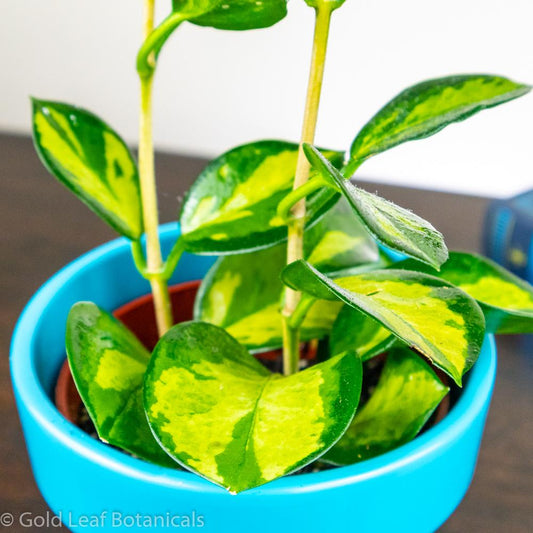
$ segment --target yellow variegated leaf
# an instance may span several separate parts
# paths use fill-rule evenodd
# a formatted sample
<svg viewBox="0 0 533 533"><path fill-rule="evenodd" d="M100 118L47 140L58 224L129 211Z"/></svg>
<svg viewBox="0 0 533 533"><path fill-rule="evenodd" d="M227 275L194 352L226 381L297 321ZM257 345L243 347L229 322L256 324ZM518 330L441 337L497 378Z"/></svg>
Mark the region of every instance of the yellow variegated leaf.
<svg viewBox="0 0 533 533"><path fill-rule="evenodd" d="M249 254L226 256L219 259L204 279L197 296L195 307L195 319L205 321L224 328L251 351L261 351L278 348L282 345L281 316L281 299L283 287L279 275L286 259L286 245L281 245ZM315 302L302 326L302 340L320 339L328 333L342 305L337 302Z"/></svg>
<svg viewBox="0 0 533 533"><path fill-rule="evenodd" d="M281 141L260 141L240 146L222 155L210 163L200 175L190 190L183 206L180 218L184 244L188 251L201 254L224 254L256 250L280 243L287 239L287 224L277 213L278 203L292 190L299 145ZM338 194L324 189L308 198L307 223L312 224L338 200ZM325 156L340 166L343 156L340 152L324 151Z"/></svg>
<svg viewBox="0 0 533 533"><path fill-rule="evenodd" d="M121 234L133 240L139 239L143 231L143 221L137 167L124 141L106 124L90 112L63 103L44 101L33 99L33 130L36 149L43 162L50 172L99 216Z"/></svg>
<svg viewBox="0 0 533 533"><path fill-rule="evenodd" d="M437 268L447 260L448 252L442 234L435 229L430 223L408 210L394 204L376 195L357 187L343 177L338 170L331 165L316 148L308 144L304 144L304 151L310 163L320 172L321 182L342 194L358 217L372 235L387 247L415 258Z"/></svg>
<svg viewBox="0 0 533 533"><path fill-rule="evenodd" d="M176 463L169 458L154 439L146 419L142 397L143 382L150 354L127 328L106 312L90 302L79 302L73 306L69 314L67 323L66 344L68 358L73 377L80 395L100 437L104 441L128 451L146 460L166 466L177 467Z"/></svg>
<svg viewBox="0 0 533 533"><path fill-rule="evenodd" d="M533 333L533 286L513 274L491 260L478 255L460 252L451 252L449 260L443 265L440 272L436 272L424 265L412 260L406 260L396 264L395 268L423 271L441 278L460 288L478 301L485 315L488 331L499 333Z"/></svg>
<svg viewBox="0 0 533 533"><path fill-rule="evenodd" d="M340 437L352 419L359 400L361 385L361 363L353 353L346 353L287 377L271 373L221 328L203 322L190 322L177 325L164 335L155 349L146 375L144 400L147 416L153 432L167 452L185 467L235 493L263 484L303 467L327 451Z"/></svg>
<svg viewBox="0 0 533 533"><path fill-rule="evenodd" d="M438 278L422 273L403 270L378 270L333 280L322 274L304 261L298 261L286 266L281 277L287 285L321 299L338 299L375 319L406 343L430 359L433 363L451 376L460 386L465 372L469 370L479 355L485 331L485 323L482 311L476 301L458 288Z"/></svg>
<svg viewBox="0 0 533 533"><path fill-rule="evenodd" d="M496 106L519 97L530 91L530 87L499 76L476 74L456 75L424 81L403 91L381 109L364 127L356 137L350 149L350 159L344 174L349 177L359 166L364 161L370 157L405 142L429 137L450 124L464 120L482 110Z"/></svg>
<svg viewBox="0 0 533 533"><path fill-rule="evenodd" d="M329 340L329 351L332 356L347 351L353 351L364 361L384 352L393 346L397 341L397 337L394 335L378 321L371 317L350 306L345 305L341 310L336 319L331 330ZM319 303L325 300L318 300Z"/></svg>
<svg viewBox="0 0 533 533"><path fill-rule="evenodd" d="M347 431L336 444L320 460L338 465L349 465L382 454L412 440L420 431L449 390L447 386L443 385L430 367L418 356L408 349L393 349L389 354L378 383L367 403L363 405L356 415Z"/></svg>
<svg viewBox="0 0 533 533"><path fill-rule="evenodd" d="M268 249L246 254L224 256L217 261L203 281L196 301L195 312L196 319L212 323L224 328L249 349L255 351L277 348L282 345L282 337L280 307L283 288L279 275L286 262L286 245L279 245ZM349 207L342 200L324 216L322 220L306 233L305 254L314 265L322 271L349 272L355 267L376 262L379 257L376 245L356 219L349 216ZM302 324L301 335L302 340L320 339L328 334L341 306L338 302L317 301L311 308Z"/></svg>

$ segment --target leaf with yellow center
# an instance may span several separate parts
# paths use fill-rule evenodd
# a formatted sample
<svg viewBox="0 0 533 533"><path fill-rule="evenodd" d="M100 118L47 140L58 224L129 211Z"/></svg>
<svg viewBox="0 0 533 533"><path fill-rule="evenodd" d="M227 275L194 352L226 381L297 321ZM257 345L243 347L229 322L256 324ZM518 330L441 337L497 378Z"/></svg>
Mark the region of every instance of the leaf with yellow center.
<svg viewBox="0 0 533 533"><path fill-rule="evenodd" d="M347 175L351 175L362 162L375 155L408 141L426 138L438 132L450 124L467 119L478 112L501 104L522 96L530 91L531 87L499 76L476 74L470 75L456 75L424 81L403 91L382 108L364 127L356 137L350 149L350 158Z"/></svg>
<svg viewBox="0 0 533 533"><path fill-rule="evenodd" d="M287 266L282 273L282 280L293 289L300 290L320 299L338 299L375 319L400 339L427 357L437 366L447 373L460 385L464 374L473 365L481 350L485 329L484 315L476 301L465 293L447 282L424 273L402 270L377 270L334 280L322 274L304 261L297 261Z"/></svg>
<svg viewBox="0 0 533 533"><path fill-rule="evenodd" d="M282 141L270 140L241 145L223 154L211 162L201 173L191 188L183 205L180 217L181 228L186 249L191 252L201 254L232 254L262 249L287 240L287 227L277 214L278 203L292 190L299 145ZM307 224L312 225L339 199L335 191L323 190L310 195L307 204ZM323 150L325 157L338 167L342 163L343 153Z"/></svg>
<svg viewBox="0 0 533 533"><path fill-rule="evenodd" d="M176 463L167 456L154 438L147 423L142 400L143 381L150 355L133 334L120 322L91 302L79 302L72 307L67 320L66 346L68 359L74 380L83 401L101 439L149 461L166 466L177 467Z"/></svg>
<svg viewBox="0 0 533 533"><path fill-rule="evenodd" d="M174 326L159 342L155 349L146 374L144 398L146 412L153 432L166 451L182 465L233 492L239 492L265 483L299 469L325 453L340 437L352 419L359 400L361 381L361 363L353 353L346 353L286 378L268 371L249 352L224 330L213 325L200 322L189 322Z"/></svg>
<svg viewBox="0 0 533 533"><path fill-rule="evenodd" d="M278 246L246 254L224 256L215 263L203 281L196 300L195 318L224 328L249 349L255 351L277 348L282 346L282 324L280 312L283 287L279 275L286 262L286 245ZM355 267L372 264L376 266L379 258L377 246L358 221L350 216L350 209L343 199L312 228L306 234L304 253L315 266L324 272L337 271L349 272ZM306 341L322 338L328 334L340 308L341 303L320 301L311 307L301 327L301 340Z"/></svg>
<svg viewBox="0 0 533 533"><path fill-rule="evenodd" d="M421 430L431 415L450 389L442 384L431 368L417 355L408 349L394 349L389 353L378 383L369 400L359 410L343 437L320 460L338 465L349 465L382 454L412 440Z"/></svg>
<svg viewBox="0 0 533 533"><path fill-rule="evenodd" d="M33 99L33 131L35 147L42 161L50 172L101 218L122 235L135 240L141 237L143 230L143 224L138 173L136 165L124 141L103 121L88 111L64 103L44 101Z"/></svg>
<svg viewBox="0 0 533 533"><path fill-rule="evenodd" d="M487 330L496 333L533 333L533 286L513 274L491 260L475 254L459 252L451 252L449 260L443 265L441 271L437 272L413 260L407 260L396 264L394 268L423 271L441 278L460 288L478 301L485 315Z"/></svg>
<svg viewBox="0 0 533 533"><path fill-rule="evenodd" d="M373 318L348 305L344 305L337 317L332 327L329 338L329 351L332 356L347 351L353 351L364 361L369 359L384 352L394 345L397 341L397 337Z"/></svg>

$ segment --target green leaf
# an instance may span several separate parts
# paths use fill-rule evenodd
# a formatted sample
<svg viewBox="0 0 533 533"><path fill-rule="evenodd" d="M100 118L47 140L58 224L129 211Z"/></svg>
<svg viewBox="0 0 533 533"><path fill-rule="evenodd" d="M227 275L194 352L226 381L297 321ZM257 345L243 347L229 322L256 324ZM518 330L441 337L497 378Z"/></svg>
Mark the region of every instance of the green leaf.
<svg viewBox="0 0 533 533"><path fill-rule="evenodd" d="M414 260L407 260L396 264L394 268L421 271L437 276L460 288L478 301L485 315L487 330L496 333L533 333L533 287L529 284L489 259L474 254L458 252L451 252L449 260L443 265L439 274Z"/></svg>
<svg viewBox="0 0 533 533"><path fill-rule="evenodd" d="M47 169L101 218L122 235L134 240L138 239L143 231L143 224L138 175L136 165L124 141L106 124L93 114L85 110L62 103L33 99L33 133L36 150Z"/></svg>
<svg viewBox="0 0 533 533"><path fill-rule="evenodd" d="M367 403L359 410L345 434L320 460L338 465L348 465L380 455L412 440L423 427L433 412L450 389L443 385L429 366L419 357L408 349L395 349L389 353L377 386Z"/></svg>
<svg viewBox="0 0 533 533"><path fill-rule="evenodd" d="M530 91L530 87L498 76L486 75L455 75L447 77L429 80L415 85L403 91L381 109L363 128L354 140L350 150L350 160L347 166L350 170L346 173L350 176L360 164L372 156L408 141L426 138L436 133L451 123L461 121L484 109L490 108L522 96Z"/></svg>
<svg viewBox="0 0 533 533"><path fill-rule="evenodd" d="M221 257L211 269L203 281L197 296L195 308L195 319L205 321L222 327L250 350L255 351L262 351L279 348L282 344L281 313L281 299L283 286L278 276L286 262L286 247L282 245L249 254ZM329 332L341 306L336 302L315 302L302 325L301 337L304 341L323 338Z"/></svg>
<svg viewBox="0 0 533 533"><path fill-rule="evenodd" d="M151 355L125 326L94 304L89 302L79 302L72 307L67 320L66 346L69 363L76 386L100 437L104 441L128 451L143 459L166 466L177 467L176 463L163 451L154 438L147 422L144 410L142 392L144 375Z"/></svg>
<svg viewBox="0 0 533 533"><path fill-rule="evenodd" d="M392 249L420 260L436 268L446 261L448 253L442 234L435 229L430 223L411 212L377 196L357 187L347 180L311 145L305 144L304 151L309 161L328 185L341 193L348 201L354 211L373 236L384 245Z"/></svg>
<svg viewBox="0 0 533 533"><path fill-rule="evenodd" d="M379 260L379 253L377 245L359 221L351 216L351 208L345 200L341 199L320 221L305 233L304 246L304 256L316 268L324 273L333 273L342 272L347 273L364 265L375 263ZM277 272L279 277L280 268Z"/></svg>
<svg viewBox="0 0 533 533"><path fill-rule="evenodd" d="M282 335L280 310L283 287L279 275L286 263L286 245L280 245L248 254L224 256L215 263L203 281L196 299L195 318L223 327L240 342L253 351L278 348L282 345ZM358 222L346 217L347 205L342 200L321 219L305 236L305 255L316 267L325 272L350 272L355 265L377 262L378 252L375 244ZM301 337L304 341L323 338L330 330L340 307L340 303L320 301L312 306L302 325Z"/></svg>
<svg viewBox="0 0 533 533"><path fill-rule="evenodd" d="M142 79L150 76L154 73L155 62L162 48L168 39L185 20L194 24L228 30L244 30L262 28L273 25L283 18L287 13L286 0L264 0L260 1L240 0L172 0L172 12L148 36L139 51L137 58L137 70Z"/></svg>
<svg viewBox="0 0 533 533"><path fill-rule="evenodd" d="M280 272L283 267L286 254L285 246L281 245L248 254L225 256L218 259L203 280L196 298L195 307L195 319L211 323L224 328L241 343L251 350L279 348L281 337L280 299L283 286L276 272Z"/></svg>
<svg viewBox="0 0 533 533"><path fill-rule="evenodd" d="M279 201L292 190L298 152L298 144L279 141L260 141L234 148L211 162L200 175L190 190L182 208L180 223L186 248L190 252L201 254L224 254L257 250L285 241L287 237L286 223L276 214ZM307 203L307 220L310 225L337 202L338 194L325 189L310 196ZM342 163L342 152L325 151L325 155L338 165Z"/></svg>
<svg viewBox="0 0 533 533"><path fill-rule="evenodd" d="M191 20L194 24L213 27L218 29L227 30L248 30L269 27L275 24L284 18L287 13L287 0L224 0L218 2L216 7L200 17ZM180 0L174 0L174 4L181 3Z"/></svg>
<svg viewBox="0 0 533 533"><path fill-rule="evenodd" d="M427 357L438 367L451 376L457 384L461 386L462 377L471 367L480 353L485 330L483 313L474 299L444 280L423 273L401 270L378 270L333 280L320 273L305 261L296 261L286 267L282 273L282 280L292 288L322 299L338 299L374 318L411 347Z"/></svg>
<svg viewBox="0 0 533 533"><path fill-rule="evenodd" d="M303 467L321 455L337 441L351 421L359 400L361 383L361 362L351 353L343 354L302 372L286 377L271 373L221 328L203 322L190 322L176 325L161 339L156 347L148 368L145 385L145 407L152 430L168 453L184 466L235 493L260 485Z"/></svg>
<svg viewBox="0 0 533 533"><path fill-rule="evenodd" d="M388 329L384 327L376 320L352 307L345 305L341 310L334 323L329 338L329 352L334 355L348 351L354 351L363 362L388 350L396 343L397 339Z"/></svg>

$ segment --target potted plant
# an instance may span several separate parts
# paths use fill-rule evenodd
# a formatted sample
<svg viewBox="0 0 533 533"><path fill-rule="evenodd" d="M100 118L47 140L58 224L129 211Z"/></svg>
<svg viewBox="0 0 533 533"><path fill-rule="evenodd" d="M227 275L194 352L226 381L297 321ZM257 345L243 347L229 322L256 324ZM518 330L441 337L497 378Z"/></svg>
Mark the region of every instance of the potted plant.
<svg viewBox="0 0 533 533"><path fill-rule="evenodd" d="M528 93L530 87L493 75L457 75L417 83L391 100L359 132L347 153L313 146L331 14L344 2L305 0L317 12L302 138L298 144L270 139L239 146L214 159L197 178L182 206L179 226L158 227L151 127L151 92L158 56L167 38L183 22L229 30L244 30L270 26L286 16L286 1L173 1L171 15L154 29L152 0L145 0L145 40L136 59L141 88L139 153L137 164L118 134L93 113L62 103L33 99L34 140L38 153L49 170L123 237L88 253L54 276L32 299L18 323L12 346L12 373L17 402L36 479L49 505L74 532L89 526L107 529L201 527L211 531L344 530L352 524L360 530L431 531L443 522L463 497L472 476L495 373L495 347L490 333L533 332L533 288L488 260L472 254L448 251L441 234L422 218L356 186L350 180L365 160L402 143L432 135L449 124ZM49 400L66 351L69 364L63 374L68 386L69 370L100 439L92 438L63 417ZM456 399L446 416L436 423L434 413L451 391ZM203 278L201 285L182 285L169 291L169 281L187 282ZM278 348L282 374L272 370ZM152 295L138 300L149 281ZM118 313L123 323L109 313L128 302ZM136 321L133 332L124 325Z"/></svg>

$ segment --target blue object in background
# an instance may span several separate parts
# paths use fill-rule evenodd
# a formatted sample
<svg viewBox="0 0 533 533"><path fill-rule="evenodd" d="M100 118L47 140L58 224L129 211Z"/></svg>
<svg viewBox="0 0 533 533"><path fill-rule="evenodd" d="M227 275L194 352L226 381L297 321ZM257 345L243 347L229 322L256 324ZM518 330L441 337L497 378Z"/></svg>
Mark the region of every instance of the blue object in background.
<svg viewBox="0 0 533 533"><path fill-rule="evenodd" d="M483 253L529 283L533 283L533 189L512 198L493 201L489 206L486 214L483 241ZM526 353L533 353L533 335L524 335L522 339Z"/></svg>
<svg viewBox="0 0 533 533"><path fill-rule="evenodd" d="M493 201L489 206L486 214L483 241L483 250L486 255L512 272L533 284L533 189L512 198Z"/></svg>

